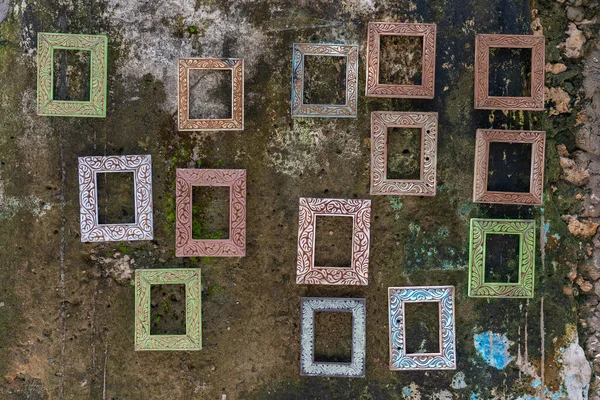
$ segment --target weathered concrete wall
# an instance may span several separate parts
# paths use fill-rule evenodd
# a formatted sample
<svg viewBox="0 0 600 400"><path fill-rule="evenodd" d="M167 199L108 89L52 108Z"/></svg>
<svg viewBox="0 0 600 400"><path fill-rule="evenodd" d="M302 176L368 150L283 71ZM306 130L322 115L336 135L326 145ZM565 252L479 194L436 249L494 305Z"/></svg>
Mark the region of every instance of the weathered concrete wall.
<svg viewBox="0 0 600 400"><path fill-rule="evenodd" d="M438 0L424 1L222 1L180 0L148 1L0 1L0 238L0 369L2 398L111 399L214 399L225 393L228 399L383 398L484 399L583 399L598 386L598 320L600 238L596 234L599 170L597 4L595 0L489 1ZM438 192L434 198L373 197L370 285L364 288L308 287L295 285L298 196L369 198L370 112L376 110L439 111ZM363 57L368 21L429 21L438 24L436 96L432 101L364 98L364 58L360 66L358 119L292 119L289 110L292 42L340 42L360 44ZM149 243L80 244L78 215L77 156L105 154L153 154L155 240ZM248 256L241 259L180 259L174 257L174 169L194 166L248 169ZM40 32L105 33L109 36L109 97L107 119L48 118L35 115L36 33ZM387 286L449 284L457 287L458 368L456 372L402 373L388 371ZM193 353L170 352L138 353L133 351L134 290L129 281L135 268L202 267L204 350ZM548 104L545 112L492 112L472 110L474 33L533 33L546 35ZM536 263L536 297L530 301L469 299L466 294L469 218L484 217L537 218L539 245ZM479 205L471 202L475 129L488 127L547 131L545 203L540 208ZM302 296L358 296L367 298L367 379L312 379L299 376L299 301ZM246 129L242 132L178 133L175 126L176 96L176 59L181 56L241 57L246 63ZM596 356L593 374L589 363Z"/></svg>

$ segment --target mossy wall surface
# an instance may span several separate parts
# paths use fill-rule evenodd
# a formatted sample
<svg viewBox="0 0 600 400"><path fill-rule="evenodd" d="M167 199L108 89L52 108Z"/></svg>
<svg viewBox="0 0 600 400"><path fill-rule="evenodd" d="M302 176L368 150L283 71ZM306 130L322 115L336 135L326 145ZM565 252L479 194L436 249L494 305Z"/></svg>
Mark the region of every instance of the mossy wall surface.
<svg viewBox="0 0 600 400"><path fill-rule="evenodd" d="M0 24L0 374L0 398L15 399L483 399L582 398L589 391L590 370L578 341L586 339L577 314L577 288L571 289L570 273L591 254L591 237L573 237L561 216L581 213L580 196L587 190L562 180L556 146L564 143L566 151L576 150L577 96L583 79L581 62L563 56L568 21L564 6L552 0L526 2L518 0L309 1L235 1L203 0L125 1L42 0L4 2L9 12ZM152 154L155 241L83 245L79 239L78 156ZM295 284L299 197L372 198L370 279L367 287L300 286ZM247 249L245 258L175 258L175 168L231 168L247 170ZM475 33L533 34L545 34L547 62L567 64L566 72L547 74L546 86L563 88L568 99L565 113L552 98L543 112L506 112L473 110L474 44ZM40 117L36 115L36 36L38 32L103 33L109 36L108 110L106 119ZM391 372L388 367L387 287L409 285L455 285L458 369L450 372ZM370 196L370 112L383 110L439 112L436 197ZM195 267L202 268L203 348L200 352L134 352L134 306L133 269ZM536 219L536 298L529 300L467 298L467 276L469 219L482 217ZM479 128L544 130L547 134L544 206L538 207L487 205L472 203L475 131ZM369 20L437 23L436 88L433 100L381 99L364 97L366 30ZM367 304L367 373L365 379L299 377L300 298L304 296L365 297ZM360 44L358 117L340 119L292 118L290 114L292 44L298 42ZM245 59L245 130L240 132L176 132L177 57L232 57ZM523 70L510 66L509 73L526 80ZM198 225L198 233L211 230Z"/></svg>

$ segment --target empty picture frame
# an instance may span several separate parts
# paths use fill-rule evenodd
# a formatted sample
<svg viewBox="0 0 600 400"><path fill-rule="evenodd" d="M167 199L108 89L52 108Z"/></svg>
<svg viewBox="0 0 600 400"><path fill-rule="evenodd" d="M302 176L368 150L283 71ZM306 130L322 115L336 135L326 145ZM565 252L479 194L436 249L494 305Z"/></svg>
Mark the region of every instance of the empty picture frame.
<svg viewBox="0 0 600 400"><path fill-rule="evenodd" d="M224 169L176 169L176 257L193 257L197 256L216 257L240 257L245 256L246 238L246 170ZM193 218L192 205L192 190L194 186L220 186L229 188L229 239L194 239L192 235L192 222Z"/></svg>
<svg viewBox="0 0 600 400"><path fill-rule="evenodd" d="M78 170L80 195L80 233L82 242L95 242L141 240L153 240L152 172L150 155L128 155L126 156L96 156L80 157ZM134 183L135 223L108 224L100 224L98 218L98 173L127 172L133 173Z"/></svg>
<svg viewBox="0 0 600 400"><path fill-rule="evenodd" d="M371 187L370 194L375 195L402 195L435 196L436 192L437 137L438 119L438 113L377 111L371 113ZM420 179L387 179L387 171L388 153L387 148L388 128L421 128Z"/></svg>
<svg viewBox="0 0 600 400"><path fill-rule="evenodd" d="M295 43L293 46L293 65L291 107L291 112L292 116L301 117L356 117L357 113L357 99L358 69L359 49L358 45L322 44L303 44ZM315 56L337 56L346 58L346 77L345 104L304 104L305 67L305 55Z"/></svg>
<svg viewBox="0 0 600 400"><path fill-rule="evenodd" d="M475 41L475 74L474 109L523 110L539 111L544 110L545 60L545 36L523 35L489 34L477 34ZM489 81L490 63L489 58L490 48L531 48L531 78L530 97L489 96Z"/></svg>
<svg viewBox="0 0 600 400"><path fill-rule="evenodd" d="M156 351L179 350L191 351L202 349L201 295L201 274L199 268L183 269L135 269L135 351ZM180 284L185 285L185 292L186 334L179 334L151 335L151 285Z"/></svg>
<svg viewBox="0 0 600 400"><path fill-rule="evenodd" d="M366 341L366 302L364 298L318 298L302 297L301 302L301 309L300 374L305 376L328 377L365 377ZM315 361L315 312L352 312L352 344L351 359L350 363L338 362L323 362Z"/></svg>
<svg viewBox="0 0 600 400"><path fill-rule="evenodd" d="M244 63L243 59L226 58L180 58L178 64L178 131L191 131L244 130ZM223 119L191 119L189 114L190 112L190 79L189 74L192 69L217 70L231 70L232 76L232 114L231 118Z"/></svg>
<svg viewBox="0 0 600 400"><path fill-rule="evenodd" d="M468 285L468 293L470 297L497 298L534 298L535 264L535 220L483 219L471 219L470 226L469 278ZM486 244L487 236L492 234L499 235L519 235L518 268L518 282L514 283L504 282L485 282L485 276Z"/></svg>
<svg viewBox="0 0 600 400"><path fill-rule="evenodd" d="M345 199L299 198L299 223L297 269L296 284L348 285L368 285L369 248L370 244L370 220L371 200ZM353 218L351 268L315 266L315 252L316 224L317 216L349 216Z"/></svg>
<svg viewBox="0 0 600 400"><path fill-rule="evenodd" d="M455 291L453 286L425 286L423 287L388 287L389 313L390 366L390 370L400 371L405 370L456 370L455 315ZM419 353L407 354L406 319L405 304L418 302L437 302L439 306L439 353Z"/></svg>
<svg viewBox="0 0 600 400"><path fill-rule="evenodd" d="M528 131L496 130L478 129L476 136L476 147L473 192L473 201L481 203L493 203L523 205L541 205L543 198L544 170L545 158L545 131ZM532 147L529 192L504 192L488 190L488 179L489 173L488 169L490 142L519 143L530 143Z"/></svg>
<svg viewBox="0 0 600 400"><path fill-rule="evenodd" d="M107 37L103 35L70 34L58 33L47 33L39 32L37 38L37 114L44 116L97 117L104 118L106 114L107 78ZM89 101L54 100L54 54L54 50L90 51L90 86Z"/></svg>
<svg viewBox="0 0 600 400"><path fill-rule="evenodd" d="M414 23L370 22L368 26L366 82L366 95L370 97L415 98L431 99L434 97L435 85L436 24ZM382 36L417 36L423 38L422 65L421 85L407 84L386 84L380 83L380 42Z"/></svg>

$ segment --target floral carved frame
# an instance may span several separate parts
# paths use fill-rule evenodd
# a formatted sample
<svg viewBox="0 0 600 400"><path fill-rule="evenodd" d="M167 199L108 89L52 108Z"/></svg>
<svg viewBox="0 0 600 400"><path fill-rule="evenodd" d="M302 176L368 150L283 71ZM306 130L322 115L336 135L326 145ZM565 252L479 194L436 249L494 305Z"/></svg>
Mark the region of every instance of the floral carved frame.
<svg viewBox="0 0 600 400"><path fill-rule="evenodd" d="M244 63L243 59L224 58L180 58L178 64L178 131L185 131L244 130ZM189 115L190 105L189 97L190 95L190 85L189 72L193 69L232 70L232 118L226 119L190 119Z"/></svg>
<svg viewBox="0 0 600 400"><path fill-rule="evenodd" d="M468 293L470 297L498 298L534 298L535 264L535 220L476 219L471 219L470 226L470 244ZM513 234L519 236L519 279L517 283L489 283L485 281L486 238L487 234Z"/></svg>
<svg viewBox="0 0 600 400"><path fill-rule="evenodd" d="M362 298L316 298L302 297L301 302L301 311L300 374L304 376L331 377L365 377L366 364L366 300ZM350 363L338 362L315 362L315 312L352 312L352 354Z"/></svg>
<svg viewBox="0 0 600 400"><path fill-rule="evenodd" d="M455 310L455 290L453 286L432 286L428 287L388 287L389 314L390 370L455 370L457 363L456 359ZM407 354L405 322L406 318L405 303L415 303L418 302L437 302L439 306L439 339L440 353L419 353Z"/></svg>
<svg viewBox="0 0 600 400"><path fill-rule="evenodd" d="M179 350L190 351L202 349L201 295L201 274L200 269L195 268L191 269L135 269L135 351L158 351ZM182 335L151 335L151 285L184 284L186 296L186 333Z"/></svg>
<svg viewBox="0 0 600 400"><path fill-rule="evenodd" d="M299 223L297 269L296 284L348 285L368 285L369 248L370 244L370 222L371 200L345 199L299 198ZM316 224L317 216L350 216L353 220L352 247L351 264L350 268L329 267L315 266L315 252Z"/></svg>
<svg viewBox="0 0 600 400"><path fill-rule="evenodd" d="M153 216L151 155L128 155L126 156L96 156L80 157L78 170L80 195L80 230L82 242L93 242L147 240L153 240ZM97 173L111 173L114 172L133 172L134 182L135 222L120 224L100 224L98 220Z"/></svg>
<svg viewBox="0 0 600 400"><path fill-rule="evenodd" d="M538 111L544 110L545 60L545 36L523 35L488 34L477 34L475 41L475 74L474 105L475 109L523 110ZM490 69L489 52L490 48L531 48L531 78L530 97L489 96L489 75Z"/></svg>
<svg viewBox="0 0 600 400"><path fill-rule="evenodd" d="M476 136L476 147L473 192L473 201L483 203L494 203L524 205L541 205L543 198L545 152L545 132L541 131L492 130L478 129ZM510 192L488 191L488 174L489 150L491 142L518 143L532 143L532 153L529 192Z"/></svg>
<svg viewBox="0 0 600 400"><path fill-rule="evenodd" d="M39 32L37 38L37 114L43 116L95 117L105 118L106 114L107 82L107 56L108 52L107 37L103 35L95 35L52 33L45 33ZM54 50L77 50L90 52L90 101L54 100Z"/></svg>
<svg viewBox="0 0 600 400"><path fill-rule="evenodd" d="M370 22L368 26L366 96L373 97L414 98L433 99L435 90L435 65L436 43L436 24L414 23ZM380 64L380 44L381 36L414 36L423 38L422 75L421 85L384 84L379 82Z"/></svg>
<svg viewBox="0 0 600 400"><path fill-rule="evenodd" d="M385 112L381 111L371 113L371 185L370 194L375 195L402 195L435 196L436 192L437 137L438 123L438 114L422 112ZM388 128L421 128L421 136L420 179L416 180L410 179L387 179L387 142Z"/></svg>
<svg viewBox="0 0 600 400"><path fill-rule="evenodd" d="M358 45L320 44L301 44L295 43L293 46L292 69L293 67L292 84L291 107L292 116L303 117L356 117L357 113L357 105L358 71L359 49ZM346 57L346 103L338 105L336 104L304 104L304 57L307 55L318 56L335 56Z"/></svg>
<svg viewBox="0 0 600 400"><path fill-rule="evenodd" d="M176 169L176 257L204 256L211 257L240 257L245 256L246 238L246 170L222 169ZM229 239L192 239L192 190L193 186L229 187L229 208L230 212L229 223Z"/></svg>

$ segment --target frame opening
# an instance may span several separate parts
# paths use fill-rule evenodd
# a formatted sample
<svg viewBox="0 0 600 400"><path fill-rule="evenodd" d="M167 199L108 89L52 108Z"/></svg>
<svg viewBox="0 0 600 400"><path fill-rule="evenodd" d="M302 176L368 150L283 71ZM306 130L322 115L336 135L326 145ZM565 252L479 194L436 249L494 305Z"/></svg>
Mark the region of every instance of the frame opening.
<svg viewBox="0 0 600 400"><path fill-rule="evenodd" d="M151 324L150 335L186 335L186 289L185 284L153 284L150 291L151 301L151 305L150 316Z"/></svg>
<svg viewBox="0 0 600 400"><path fill-rule="evenodd" d="M230 188L227 186L192 186L192 239L229 239L230 214Z"/></svg>
<svg viewBox="0 0 600 400"><path fill-rule="evenodd" d="M352 331L353 325L352 316L352 312L346 311L335 312L327 311L316 311L314 322L315 326L314 357L314 362L327 362L352 363Z"/></svg>
<svg viewBox="0 0 600 400"><path fill-rule="evenodd" d="M91 58L91 50L57 48L53 50L53 100L66 101L81 101L90 102Z"/></svg>
<svg viewBox="0 0 600 400"><path fill-rule="evenodd" d="M96 175L97 185L98 223L103 225L112 224L133 224L136 222L135 207L135 193L134 174L131 170L121 172L98 172Z"/></svg>
<svg viewBox="0 0 600 400"><path fill-rule="evenodd" d="M439 302L409 302L405 303L405 323L406 351L407 355L430 354L440 354L440 328L439 323L440 317L439 306Z"/></svg>
<svg viewBox="0 0 600 400"><path fill-rule="evenodd" d="M519 283L519 256L521 251L520 244L521 235L517 234L497 234L487 233L485 239L485 244L484 283Z"/></svg>
<svg viewBox="0 0 600 400"><path fill-rule="evenodd" d="M189 119L199 120L200 119L232 119L232 94L233 88L232 73L232 69L189 69Z"/></svg>
<svg viewBox="0 0 600 400"><path fill-rule="evenodd" d="M304 56L304 76L303 99L303 104L321 104L346 105L347 56L339 55L314 55L308 54Z"/></svg>
<svg viewBox="0 0 600 400"><path fill-rule="evenodd" d="M380 42L379 69L379 84L408 85L422 85L423 63L423 36L393 35L380 35Z"/></svg>
<svg viewBox="0 0 600 400"><path fill-rule="evenodd" d="M420 180L422 175L422 143L423 137L422 132L422 128L396 127L388 127L386 144L387 148L387 159L386 178L393 180Z"/></svg>
<svg viewBox="0 0 600 400"><path fill-rule="evenodd" d="M330 216L316 215L316 222L315 247L315 266L321 267L344 268L351 268L352 258L353 224L353 216Z"/></svg>
<svg viewBox="0 0 600 400"><path fill-rule="evenodd" d="M532 48L525 48L489 47L489 54L488 95L502 97L531 97L531 66Z"/></svg>
<svg viewBox="0 0 600 400"><path fill-rule="evenodd" d="M530 191L532 152L533 147L532 143L489 142L489 153L487 177L487 191L528 193Z"/></svg>

